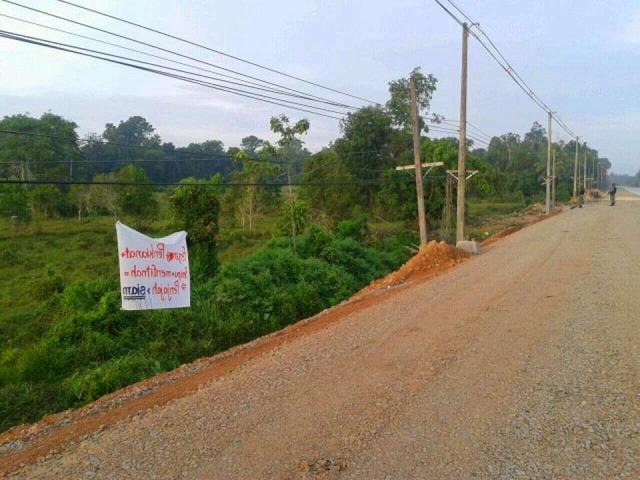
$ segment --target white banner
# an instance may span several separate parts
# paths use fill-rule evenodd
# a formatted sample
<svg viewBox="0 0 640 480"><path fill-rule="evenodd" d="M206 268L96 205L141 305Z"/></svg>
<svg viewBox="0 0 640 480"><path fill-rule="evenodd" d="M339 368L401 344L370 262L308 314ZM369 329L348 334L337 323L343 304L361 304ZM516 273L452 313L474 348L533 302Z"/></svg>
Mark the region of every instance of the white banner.
<svg viewBox="0 0 640 480"><path fill-rule="evenodd" d="M134 230L118 221L116 225L120 273L120 281L122 305L122 310L141 310L190 307L190 281L188 255L186 241L186 232L182 231L159 239L153 239Z"/></svg>

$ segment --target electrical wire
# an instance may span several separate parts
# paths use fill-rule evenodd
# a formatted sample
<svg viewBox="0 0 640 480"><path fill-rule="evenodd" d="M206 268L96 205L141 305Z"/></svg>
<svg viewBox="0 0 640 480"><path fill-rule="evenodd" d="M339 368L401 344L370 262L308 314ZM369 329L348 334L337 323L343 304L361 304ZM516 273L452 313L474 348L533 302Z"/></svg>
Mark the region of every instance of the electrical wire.
<svg viewBox="0 0 640 480"><path fill-rule="evenodd" d="M54 179L39 180L0 179L0 184L37 185L56 185L60 186L77 185L122 186L133 186L142 187L146 186L157 187L184 186L184 185L209 187L216 188L241 187L285 187L289 185L299 187L309 186L318 187L347 186L354 186L414 183L413 179L394 178L387 180L378 180L319 182L297 182L293 183L283 182L244 182L222 183L208 183L200 182L196 183L174 182L146 182L142 183L121 181L107 181L101 182L77 180L52 180ZM429 178L444 178L445 176L432 176Z"/></svg>
<svg viewBox="0 0 640 480"><path fill-rule="evenodd" d="M119 21L178 41L207 50L214 53L248 64L252 66L296 80L319 88L373 104L377 104L377 102L339 90L289 74L279 70L233 55L218 50L193 41L146 26L112 15L71 2L64 0L57 0L60 2L105 17Z"/></svg>
<svg viewBox="0 0 640 480"><path fill-rule="evenodd" d="M439 115L437 119L429 119L429 122L433 125L446 124L450 124L459 129L460 120L450 119ZM467 126L470 128L475 130L473 134L474 135L487 141L491 141L492 137L488 134L475 125L469 121L467 121Z"/></svg>
<svg viewBox="0 0 640 480"><path fill-rule="evenodd" d="M437 133L445 133L457 135L460 131L444 127L430 126L429 131L433 131ZM467 139L475 141L473 142L487 146L490 144L488 142L480 138L478 138L473 135L467 134Z"/></svg>
<svg viewBox="0 0 640 480"><path fill-rule="evenodd" d="M218 154L202 152L193 152L186 150L177 148L173 150L157 146L130 145L107 141L103 141L94 139L76 139L64 136L31 132L6 130L0 129L0 134L20 135L24 136L43 137L64 140L76 143L81 143L89 145L93 144L97 144L110 147L114 147L137 150L147 150L156 153L163 153L168 155L189 156L200 161L209 160L228 159L232 161L237 161L236 157L224 153ZM252 161L287 165L296 163L284 161L255 159L251 159ZM142 160L146 161L152 159L136 159L136 162ZM177 160L173 159L165 161L169 162L173 162ZM131 160L122 160L126 162ZM86 162L93 162L89 160Z"/></svg>
<svg viewBox="0 0 640 480"><path fill-rule="evenodd" d="M163 56L154 54L115 43L109 42L93 37L76 33L66 30L8 15L0 13L0 17L4 17L16 21L48 30L88 40L154 58L169 62L175 64L214 74L225 78L209 77L224 82L245 86L249 88L258 87L267 91L273 92L325 103L331 105L347 108L356 109L357 107L327 100L321 98L313 95L304 95L290 92L296 92L295 90L287 91L283 89L268 86L269 82L263 84L244 79L243 78L227 74L188 63L183 62ZM227 78L235 81L224 80Z"/></svg>
<svg viewBox="0 0 640 480"><path fill-rule="evenodd" d="M124 35L68 18L49 12L22 4L9 0L0 0L6 3L25 9L36 12L41 14L103 33L161 51L193 61L245 77L274 86L301 94L311 96L331 102L330 100L285 86L280 84L275 83L212 63L162 47Z"/></svg>
<svg viewBox="0 0 640 480"><path fill-rule="evenodd" d="M467 20L471 24L471 28L478 29L479 35L469 28L468 32L472 35L507 74L526 95L543 110L552 117L557 124L572 138L576 138L575 134L565 123L556 112L555 112L542 100L513 67L487 33L476 22L451 0L446 1ZM443 10L461 26L465 23L452 12L439 0L434 0ZM482 40L481 36L485 38L489 45Z"/></svg>
<svg viewBox="0 0 640 480"><path fill-rule="evenodd" d="M217 162L223 160L228 160L232 162L239 161L235 156L224 153L217 154L202 152L194 152L178 148L174 149L167 149L160 146L152 146L130 145L107 141L98 140L93 138L87 139L74 138L58 135L0 129L0 134L58 139L87 145L96 144L108 147L114 147L137 150L147 150L153 153L162 153L170 156L189 157L185 159L172 158L168 159L122 159L100 160L79 159L55 160L47 161L46 164L86 164L91 165L133 163L162 163L166 165L183 164L194 162L200 163L209 162ZM296 165L303 164L306 159L315 154L311 154L299 161L289 161L274 159L249 158L251 162L266 163L277 165ZM349 156L373 154L379 154L384 150L371 150L367 151L358 151L344 152L342 156ZM357 170L369 172L385 172L389 169L375 169L364 167L351 167ZM0 161L0 165L20 165L24 163L20 161Z"/></svg>
<svg viewBox="0 0 640 480"><path fill-rule="evenodd" d="M15 41L22 42L84 56L148 72L157 74L210 88L244 97L309 113L334 119L340 120L343 118L332 115L325 114L311 109L333 112L343 114L340 112L289 100L277 99L278 101L270 100L276 98L251 92L247 93L240 93L242 90L224 86L221 86L207 82L159 70L99 56L72 49L56 46L55 44L43 42L39 40L32 40L26 36L9 32L0 31L0 37L11 39ZM306 108L301 108L293 105L301 105Z"/></svg>
<svg viewBox="0 0 640 480"><path fill-rule="evenodd" d="M129 57L122 56L102 51L82 47L41 38L0 30L0 33L11 35L15 39L22 38L42 42L51 45L61 46L66 48L124 60L131 61L143 64L166 69L177 72L230 83L238 86L239 82L233 82L215 77L166 66ZM290 100L273 97L261 94L214 83L206 82L215 87L227 88L231 91L239 91L245 93L249 93L266 98L296 103ZM312 98L299 95L294 95L284 92L275 92L277 94L299 98L311 101L319 101ZM342 114L343 112L310 105L302 104L297 104L333 113ZM264 91L272 92L274 90L261 87L251 86L246 87Z"/></svg>

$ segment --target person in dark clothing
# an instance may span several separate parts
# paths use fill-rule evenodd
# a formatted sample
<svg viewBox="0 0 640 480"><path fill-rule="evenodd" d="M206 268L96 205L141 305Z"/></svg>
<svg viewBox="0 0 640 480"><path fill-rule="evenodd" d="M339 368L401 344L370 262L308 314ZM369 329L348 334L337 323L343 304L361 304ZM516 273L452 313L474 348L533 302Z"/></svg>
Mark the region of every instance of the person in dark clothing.
<svg viewBox="0 0 640 480"><path fill-rule="evenodd" d="M617 192L617 189L615 183L613 183L608 191L610 199L610 206L615 206L615 196Z"/></svg>
<svg viewBox="0 0 640 480"><path fill-rule="evenodd" d="M585 191L584 187L580 187L579 191L578 192L578 198L579 208L583 208Z"/></svg>

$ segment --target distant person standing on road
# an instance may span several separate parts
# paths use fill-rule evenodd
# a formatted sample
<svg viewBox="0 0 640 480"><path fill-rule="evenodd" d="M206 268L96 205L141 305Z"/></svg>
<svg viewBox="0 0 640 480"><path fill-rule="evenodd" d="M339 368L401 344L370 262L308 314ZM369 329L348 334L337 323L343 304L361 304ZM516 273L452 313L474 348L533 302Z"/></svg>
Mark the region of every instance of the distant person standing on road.
<svg viewBox="0 0 640 480"><path fill-rule="evenodd" d="M578 198L579 208L583 208L585 191L584 187L580 187L578 194Z"/></svg>
<svg viewBox="0 0 640 480"><path fill-rule="evenodd" d="M613 183L608 191L610 199L610 206L615 206L615 196L617 192L617 189L615 183Z"/></svg>

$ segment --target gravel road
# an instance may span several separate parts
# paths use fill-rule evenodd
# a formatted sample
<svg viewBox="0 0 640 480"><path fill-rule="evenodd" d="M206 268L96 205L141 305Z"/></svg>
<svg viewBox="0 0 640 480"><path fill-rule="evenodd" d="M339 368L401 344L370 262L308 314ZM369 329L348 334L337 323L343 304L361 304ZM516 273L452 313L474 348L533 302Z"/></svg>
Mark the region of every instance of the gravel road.
<svg viewBox="0 0 640 480"><path fill-rule="evenodd" d="M12 474L12 478L197 479L481 479L639 479L640 471L640 198L622 192L614 209L604 201L558 215L495 243L487 252L434 279L406 287L319 330L245 362L229 374L205 384L191 394L112 425Z"/></svg>

